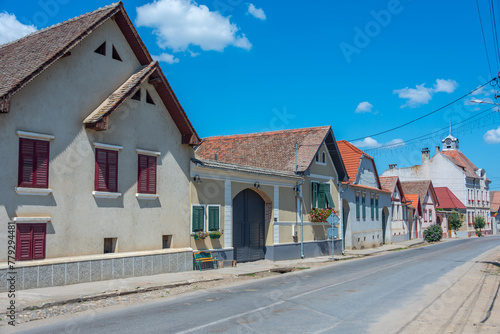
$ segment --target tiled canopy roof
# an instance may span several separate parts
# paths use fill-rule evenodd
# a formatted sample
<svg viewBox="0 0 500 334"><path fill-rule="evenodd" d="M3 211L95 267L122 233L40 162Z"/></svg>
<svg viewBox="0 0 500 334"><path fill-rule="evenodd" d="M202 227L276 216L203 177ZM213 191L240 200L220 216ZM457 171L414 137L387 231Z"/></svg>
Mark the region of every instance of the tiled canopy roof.
<svg viewBox="0 0 500 334"><path fill-rule="evenodd" d="M439 201L437 197L431 180L421 180L419 181L409 181L401 182L402 187L405 194L418 194L420 202L424 200L428 190L429 190L436 206L439 205Z"/></svg>
<svg viewBox="0 0 500 334"><path fill-rule="evenodd" d="M351 185L355 181L362 156L366 157L371 160L374 168L374 172L378 183L379 189L382 189L374 161L373 157L365 153L361 150L352 144L344 140L342 140L337 142L341 155L349 177L349 182Z"/></svg>
<svg viewBox="0 0 500 334"><path fill-rule="evenodd" d="M466 209L465 205L454 195L448 187L434 187L435 191L439 201L439 206L438 204L437 208L446 209Z"/></svg>
<svg viewBox="0 0 500 334"><path fill-rule="evenodd" d="M491 191L490 194L490 199L491 205L490 207L492 212L498 212L500 208L500 191Z"/></svg>
<svg viewBox="0 0 500 334"><path fill-rule="evenodd" d="M468 177L475 178L479 178L476 172L478 169L461 151L457 150L444 150L446 151L441 151L441 152L445 157L464 171Z"/></svg>
<svg viewBox="0 0 500 334"><path fill-rule="evenodd" d="M297 173L306 172L323 142L325 142L339 176L342 181L345 169L340 159L333 134L330 126L316 127L248 134L210 137L205 138L197 149L196 154L198 158L208 161L216 161L224 163L288 172L295 172L297 157ZM296 155L296 142L298 146Z"/></svg>

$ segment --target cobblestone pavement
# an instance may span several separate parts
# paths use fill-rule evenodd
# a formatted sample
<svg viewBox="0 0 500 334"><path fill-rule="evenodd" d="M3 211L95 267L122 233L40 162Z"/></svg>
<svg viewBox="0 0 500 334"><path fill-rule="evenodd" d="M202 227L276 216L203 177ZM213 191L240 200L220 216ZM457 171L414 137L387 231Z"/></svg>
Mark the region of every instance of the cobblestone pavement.
<svg viewBox="0 0 500 334"><path fill-rule="evenodd" d="M181 286L169 289L164 289L146 292L130 294L123 296L110 297L100 300L76 303L72 303L40 309L28 310L21 311L17 313L16 323L21 324L27 322L44 319L86 311L91 310L97 310L112 306L124 306L132 304L144 303L171 297L177 295L189 292L222 286L240 282L248 281L270 276L279 275L279 273L266 272L242 276L236 276L228 274L223 276L222 280L211 281ZM1 313L0 328L3 326L8 326L9 319L5 319L5 313Z"/></svg>

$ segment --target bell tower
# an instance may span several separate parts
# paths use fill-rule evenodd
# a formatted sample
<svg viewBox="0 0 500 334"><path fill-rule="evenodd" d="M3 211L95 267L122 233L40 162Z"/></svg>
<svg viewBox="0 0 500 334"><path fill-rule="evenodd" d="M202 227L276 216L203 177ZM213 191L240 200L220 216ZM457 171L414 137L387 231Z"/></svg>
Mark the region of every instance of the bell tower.
<svg viewBox="0 0 500 334"><path fill-rule="evenodd" d="M451 122L450 120L450 126L449 135L445 138L442 141L442 149L443 151L452 150L458 150L459 148L459 140L451 135Z"/></svg>

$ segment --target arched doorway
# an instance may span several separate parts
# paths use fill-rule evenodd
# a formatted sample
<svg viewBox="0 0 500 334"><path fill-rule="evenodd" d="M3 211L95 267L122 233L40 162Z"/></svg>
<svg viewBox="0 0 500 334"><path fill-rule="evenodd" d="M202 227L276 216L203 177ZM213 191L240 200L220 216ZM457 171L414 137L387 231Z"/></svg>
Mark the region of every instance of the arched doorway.
<svg viewBox="0 0 500 334"><path fill-rule="evenodd" d="M265 202L259 194L250 189L245 189L236 196L233 200L233 243L235 260L239 262L252 261L264 259L265 255L264 249L265 245Z"/></svg>

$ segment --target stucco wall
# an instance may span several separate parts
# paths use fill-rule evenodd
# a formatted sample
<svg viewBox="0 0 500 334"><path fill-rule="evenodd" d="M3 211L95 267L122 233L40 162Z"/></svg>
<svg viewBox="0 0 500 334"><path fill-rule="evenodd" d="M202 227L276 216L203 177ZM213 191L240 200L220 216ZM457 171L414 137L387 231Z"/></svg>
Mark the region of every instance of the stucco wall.
<svg viewBox="0 0 500 334"><path fill-rule="evenodd" d="M0 151L3 157L11 157L2 161L3 172L0 176L0 221L11 221L14 217L49 216L52 220L47 224L46 257L50 258L103 253L103 238L117 237L117 252L157 250L162 248L162 235L172 235L172 247L189 247L189 160L193 153L189 146L181 144L181 135L152 86L146 83L141 87L148 90L156 105L147 104L144 98L140 101L129 100L110 116L108 131L98 132L84 129L83 119L140 67L115 22L111 20L99 28L72 50L71 56L62 58L29 84L13 97L10 114L0 115ZM46 196L31 196L15 194L14 189L17 185L19 140L16 130L54 135L55 139L50 142L49 188L53 189L53 193ZM122 195L116 199L102 199L93 197L95 167L94 142L124 146L118 154L118 191ZM143 200L136 198L137 182L137 148L161 152L158 158L157 177L158 200ZM103 41L107 42L107 57L93 52ZM117 49L123 61L111 59L111 45ZM0 235L0 244L6 244L6 223ZM0 254L0 261L6 261L6 252Z"/></svg>

